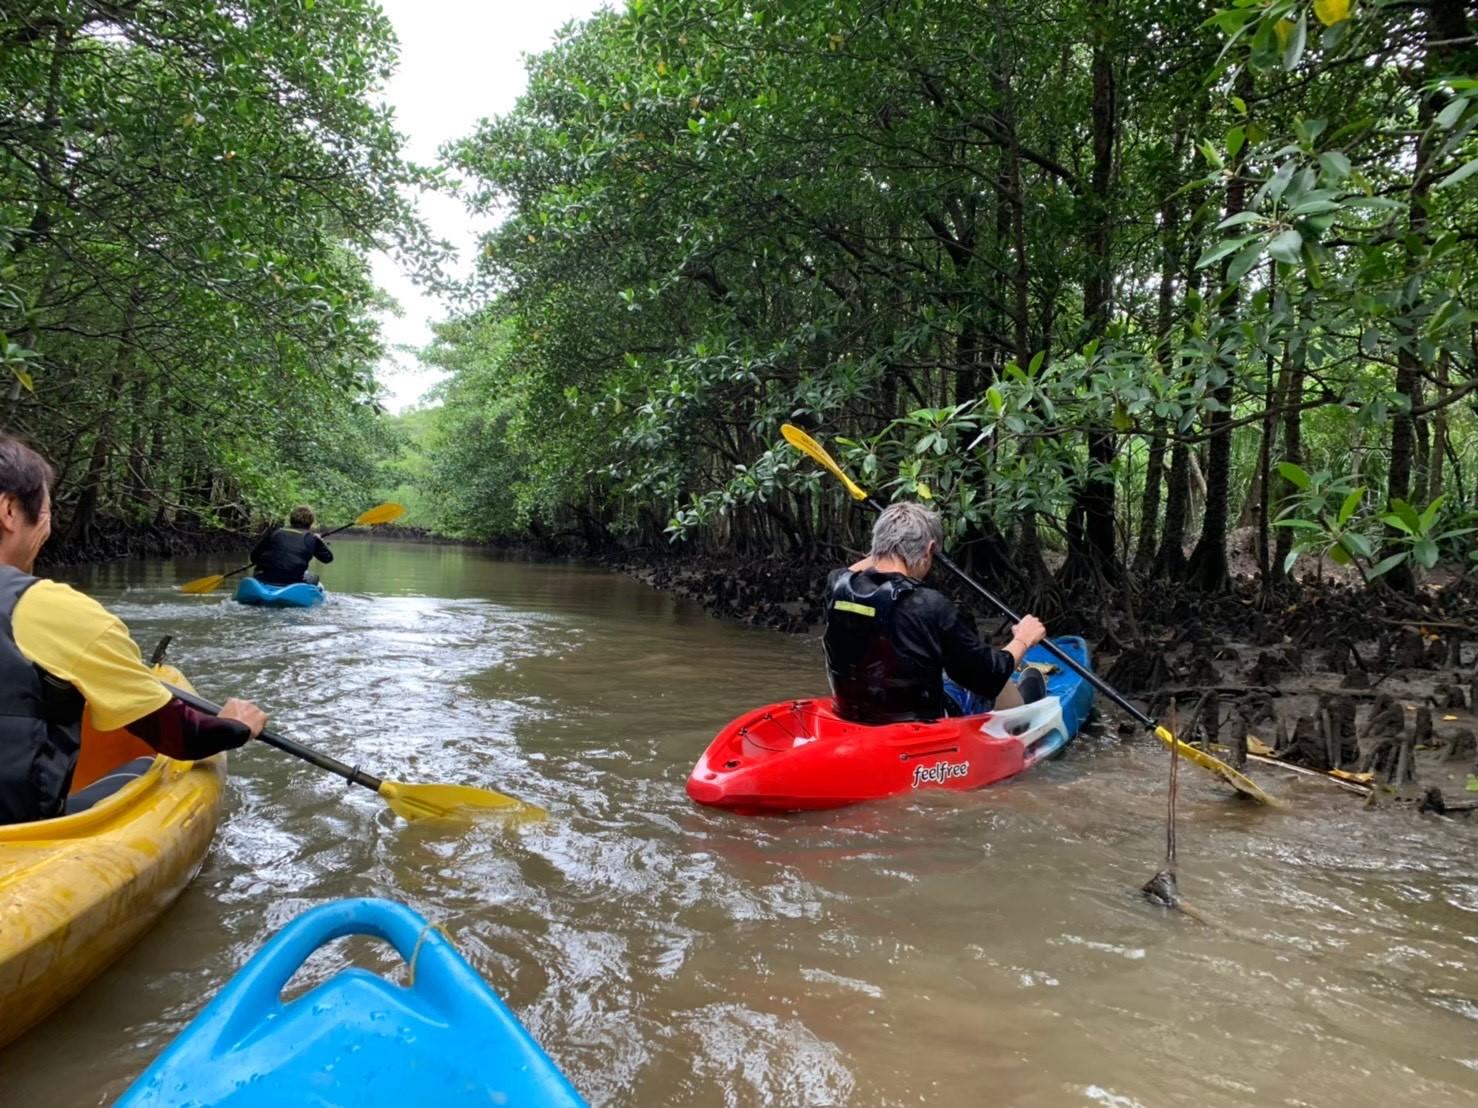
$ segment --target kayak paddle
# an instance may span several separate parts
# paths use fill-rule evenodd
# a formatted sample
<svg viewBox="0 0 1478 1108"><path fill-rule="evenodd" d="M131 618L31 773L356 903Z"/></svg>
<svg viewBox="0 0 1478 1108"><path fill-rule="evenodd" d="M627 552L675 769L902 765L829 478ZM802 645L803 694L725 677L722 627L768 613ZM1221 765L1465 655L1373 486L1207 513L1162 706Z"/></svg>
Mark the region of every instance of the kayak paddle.
<svg viewBox="0 0 1478 1108"><path fill-rule="evenodd" d="M323 533L319 538L324 538L356 526L372 526L394 522L404 514L405 508L398 503L386 502L366 511L350 523ZM251 569L254 563L249 563L223 574L212 575L196 579L179 586L181 592L191 594L201 594L211 592L222 584L226 579Z"/></svg>
<svg viewBox="0 0 1478 1108"><path fill-rule="evenodd" d="M1091 684L1179 755L1216 774L1242 794L1266 805L1277 806L1276 802L1249 778L1215 757L1176 738L1170 731L1133 705L1091 670L1083 666L1049 639L1041 643L1059 661ZM849 477L819 443L797 427L786 423L780 430L787 443L808 456L840 480L853 498L881 513L883 506ZM1006 618L1017 624L1022 619L1008 605L968 575L941 550L935 554L941 563L994 607Z"/></svg>
<svg viewBox="0 0 1478 1108"><path fill-rule="evenodd" d="M421 819L448 819L473 820L478 813L497 812L522 820L539 821L547 818L548 813L542 808L494 791L462 785L422 784L383 780L282 736L264 730L257 738L273 747L377 793L395 813L410 822ZM161 682L172 695L195 710L216 716L222 708L167 682Z"/></svg>

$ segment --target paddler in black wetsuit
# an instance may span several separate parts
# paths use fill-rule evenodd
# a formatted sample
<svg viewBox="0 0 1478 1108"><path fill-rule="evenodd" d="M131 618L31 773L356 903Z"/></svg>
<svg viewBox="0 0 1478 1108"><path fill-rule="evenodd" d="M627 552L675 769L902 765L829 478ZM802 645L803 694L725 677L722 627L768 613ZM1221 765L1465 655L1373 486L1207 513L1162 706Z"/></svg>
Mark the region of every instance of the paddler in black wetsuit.
<svg viewBox="0 0 1478 1108"><path fill-rule="evenodd" d="M333 554L326 542L311 531L315 520L314 512L308 506L297 506L291 513L288 527L272 527L255 545L250 556L256 578L268 585L283 586L303 582L317 585L319 577L306 571L314 558L325 564L332 562Z"/></svg>
<svg viewBox="0 0 1478 1108"><path fill-rule="evenodd" d="M1029 648L1047 637L1045 625L1030 614L1013 627L1013 637L1004 650L981 643L972 622L942 593L923 584L943 539L939 516L919 504L903 502L885 508L874 526L871 551L865 559L829 575L824 643L830 683L841 716L861 723L885 723L979 713L995 708L1008 708L1045 696L1045 682L1037 670L1028 670L1019 684L1010 680Z"/></svg>

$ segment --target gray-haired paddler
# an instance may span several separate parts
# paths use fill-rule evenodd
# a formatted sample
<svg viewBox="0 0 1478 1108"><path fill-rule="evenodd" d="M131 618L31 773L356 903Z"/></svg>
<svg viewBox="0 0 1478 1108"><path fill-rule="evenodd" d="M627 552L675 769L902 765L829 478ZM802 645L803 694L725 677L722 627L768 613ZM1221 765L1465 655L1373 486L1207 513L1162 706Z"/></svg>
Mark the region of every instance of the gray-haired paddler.
<svg viewBox="0 0 1478 1108"><path fill-rule="evenodd" d="M922 505L903 501L885 508L874 525L871 550L865 559L829 575L824 644L831 687L840 715L862 723L885 723L978 713L1038 699L1046 692L1039 672L1029 669L1019 684L1010 681L1028 649L1046 637L1046 627L1034 615L1023 616L1004 650L982 643L971 620L944 594L924 584L943 539L940 517Z"/></svg>

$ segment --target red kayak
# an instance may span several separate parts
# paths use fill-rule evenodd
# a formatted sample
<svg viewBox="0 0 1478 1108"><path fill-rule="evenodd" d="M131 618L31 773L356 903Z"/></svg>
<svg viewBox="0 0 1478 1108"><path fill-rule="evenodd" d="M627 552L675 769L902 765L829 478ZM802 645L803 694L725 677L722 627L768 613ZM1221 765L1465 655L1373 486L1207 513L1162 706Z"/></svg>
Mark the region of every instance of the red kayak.
<svg viewBox="0 0 1478 1108"><path fill-rule="evenodd" d="M860 724L839 718L830 699L798 699L758 708L731 722L705 751L687 781L688 795L699 803L746 813L810 810L838 807L925 788L974 789L1008 779L1064 748L1073 738L1092 707L1093 687L1070 671L1059 669L1047 678L1049 696L1021 707L975 716L881 725ZM1081 639L1058 641L1086 665L1087 650ZM1052 665L1052 656L1036 647L1027 659Z"/></svg>

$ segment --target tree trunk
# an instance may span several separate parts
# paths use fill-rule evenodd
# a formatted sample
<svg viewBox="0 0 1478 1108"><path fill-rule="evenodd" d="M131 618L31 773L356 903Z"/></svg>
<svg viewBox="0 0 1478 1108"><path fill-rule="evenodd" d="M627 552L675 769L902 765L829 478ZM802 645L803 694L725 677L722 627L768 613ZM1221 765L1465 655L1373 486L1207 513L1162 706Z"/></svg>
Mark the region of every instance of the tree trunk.
<svg viewBox="0 0 1478 1108"><path fill-rule="evenodd" d="M1265 363L1264 406L1259 447L1258 464L1254 479L1254 486L1243 509L1242 517L1248 524L1256 527L1255 546L1258 558L1260 583L1264 591L1268 588L1272 579L1270 563L1269 534L1269 499L1271 483L1271 459L1277 433L1276 408L1276 394L1277 379L1272 352L1268 353ZM1276 264L1269 261L1269 290L1276 290ZM1281 297L1286 309L1277 314L1287 320L1286 295L1275 292L1275 304ZM1285 339L1285 361L1287 343Z"/></svg>
<svg viewBox="0 0 1478 1108"><path fill-rule="evenodd" d="M1190 451L1186 443L1177 441L1171 451L1164 524L1159 548L1154 560L1152 572L1157 579L1176 580L1184 577L1186 562L1184 547L1190 504Z"/></svg>
<svg viewBox="0 0 1478 1108"><path fill-rule="evenodd" d="M1136 575L1143 575L1153 563L1159 511L1164 478L1166 441L1164 434L1152 434L1149 438L1146 464L1145 485L1141 506L1139 533L1131 567Z"/></svg>
<svg viewBox="0 0 1478 1108"><path fill-rule="evenodd" d="M1418 405L1421 368L1420 335L1408 324L1401 326L1394 389L1406 403L1397 405L1392 417L1387 493L1387 501L1412 498L1415 425L1410 409ZM1416 143L1406 241L1406 267L1411 277L1418 280L1427 245L1427 201L1434 161L1443 141L1434 131L1435 105L1430 95L1420 98L1416 122L1420 137ZM1432 0L1426 11L1426 46L1423 72L1431 78L1449 69L1453 54L1467 38L1468 26L1463 0ZM1397 591L1414 592L1416 581L1412 559L1408 558L1385 575L1385 582ZM1401 533L1388 528L1388 554Z"/></svg>
<svg viewBox="0 0 1478 1108"><path fill-rule="evenodd" d="M1161 208L1161 224L1163 241L1162 270L1157 300L1155 363L1157 371L1162 373L1171 344L1174 302L1174 281L1180 270L1180 200L1178 188L1172 188ZM1154 562L1156 535L1164 475L1166 437L1164 433L1153 433L1149 438L1144 490L1141 506L1139 533L1132 565L1137 576L1146 573ZM1182 138L1178 132L1172 145L1178 171ZM1172 183L1180 178L1178 172L1172 176ZM1164 420L1156 423L1167 431Z"/></svg>
<svg viewBox="0 0 1478 1108"><path fill-rule="evenodd" d="M1233 402L1236 361L1235 357L1221 359L1218 368L1222 378L1210 394L1217 401L1217 409L1209 413L1205 423L1209 436L1205 511L1199 540L1186 565L1186 579L1205 592L1216 593L1226 591L1231 584L1226 548L1231 442L1231 407ZM1247 183L1240 154L1228 167L1233 175L1227 189L1226 217L1230 218L1245 209ZM1238 289L1224 289L1221 311L1223 323L1230 326L1239 302ZM1252 92L1250 80L1244 71L1238 82L1238 90L1245 100ZM1224 285L1230 258L1222 269Z"/></svg>
<svg viewBox="0 0 1478 1108"><path fill-rule="evenodd" d="M1302 334L1296 329L1291 341L1284 348L1277 393L1277 402L1282 416L1281 459L1297 464L1302 464L1301 441L1301 409L1304 385L1305 347ZM1284 565L1292 549L1293 533L1289 528L1277 528L1270 570L1272 579L1276 581L1285 579ZM1274 510L1295 491L1293 486L1280 475L1271 478L1270 511Z"/></svg>
<svg viewBox="0 0 1478 1108"><path fill-rule="evenodd" d="M1441 405L1433 414L1433 438L1427 477L1426 499L1428 503L1442 495L1445 457L1448 444L1448 433L1446 407ZM1450 356L1445 350L1439 358L1437 370L1437 385L1435 401L1439 404L1444 404L1449 384Z"/></svg>
<svg viewBox="0 0 1478 1108"><path fill-rule="evenodd" d="M1095 39L1092 61L1092 136L1094 160L1086 206L1088 210L1087 263L1083 294L1086 339L1097 339L1104 334L1112 308L1112 185L1118 118L1113 62L1107 41L1108 0L1091 0L1090 7L1095 10ZM1112 467L1116 454L1116 437L1111 430L1099 428L1088 432L1088 450L1091 466L1072 508L1068 557L1061 574L1064 581L1115 582L1122 576L1116 553L1115 516L1115 483Z"/></svg>
<svg viewBox="0 0 1478 1108"><path fill-rule="evenodd" d="M101 500L106 466L111 453L112 427L115 405L104 405L101 420L97 428L87 470L82 479L81 490L76 507L66 533L66 542L88 543L96 521ZM121 369L115 369L110 377L106 395L116 398L121 382Z"/></svg>

